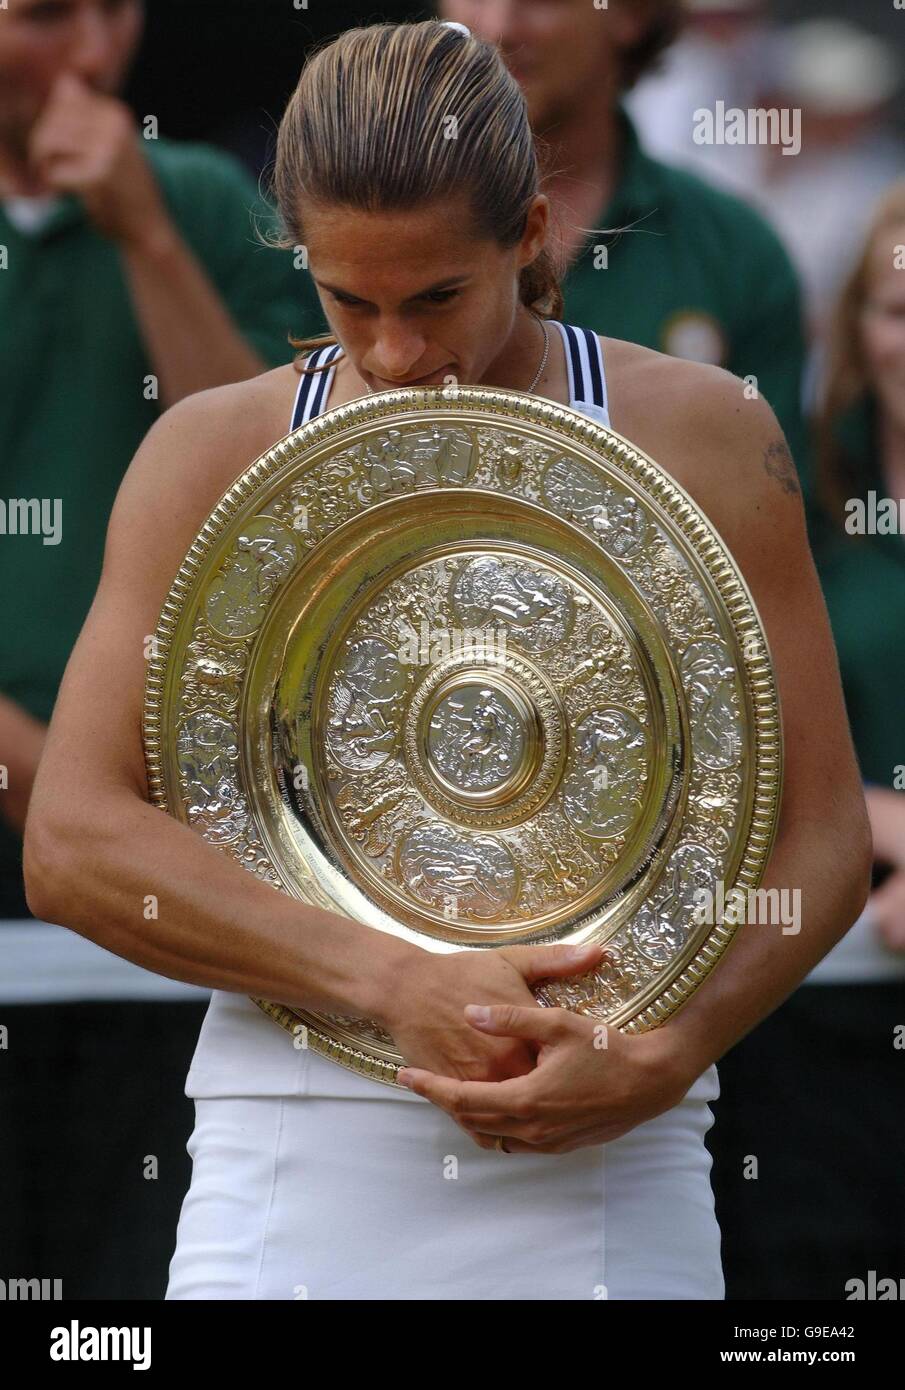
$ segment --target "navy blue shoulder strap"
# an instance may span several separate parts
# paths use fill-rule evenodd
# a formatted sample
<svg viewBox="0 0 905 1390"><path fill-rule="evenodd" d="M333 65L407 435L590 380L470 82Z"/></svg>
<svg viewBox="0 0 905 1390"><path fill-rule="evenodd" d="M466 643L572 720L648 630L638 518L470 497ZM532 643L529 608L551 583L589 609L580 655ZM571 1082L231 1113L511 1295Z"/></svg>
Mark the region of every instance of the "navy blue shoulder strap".
<svg viewBox="0 0 905 1390"><path fill-rule="evenodd" d="M604 423L609 424L608 395L602 349L598 335L589 329L568 325L554 320L563 337L569 380L571 402L572 406L587 405L594 407L604 419Z"/></svg>
<svg viewBox="0 0 905 1390"><path fill-rule="evenodd" d="M335 372L335 365L326 366L333 362L342 350L337 343L317 349L306 358L303 365L307 367L325 367L321 372L301 374L291 418L290 432L299 428L323 410Z"/></svg>

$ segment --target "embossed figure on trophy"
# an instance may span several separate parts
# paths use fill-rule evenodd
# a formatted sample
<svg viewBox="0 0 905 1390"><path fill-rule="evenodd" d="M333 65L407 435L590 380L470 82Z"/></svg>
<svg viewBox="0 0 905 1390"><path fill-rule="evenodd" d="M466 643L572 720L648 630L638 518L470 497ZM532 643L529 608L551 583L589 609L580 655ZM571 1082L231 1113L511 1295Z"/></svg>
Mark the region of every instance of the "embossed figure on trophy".
<svg viewBox="0 0 905 1390"><path fill-rule="evenodd" d="M730 850L732 841L732 832L738 817L740 801L743 789L743 778L738 770L717 769L712 771L701 780L699 788L692 795L692 800L697 809L696 835L713 851L722 854Z"/></svg>
<svg viewBox="0 0 905 1390"><path fill-rule="evenodd" d="M592 511L590 523L593 530L608 552L621 558L628 558L639 550L645 538L647 523L644 513L637 500L631 496L621 495L609 488L606 495L606 503Z"/></svg>
<svg viewBox="0 0 905 1390"><path fill-rule="evenodd" d="M485 790L504 782L518 765L526 747L524 729L514 708L490 687L469 685L443 698L432 716L429 733L429 750L432 760L445 777L463 790Z"/></svg>
<svg viewBox="0 0 905 1390"><path fill-rule="evenodd" d="M256 593L266 598L281 581L285 573L286 563L286 548L278 546L275 538L267 534L247 535L243 533L238 538L236 548L237 552L246 552L256 563L248 568L247 572L253 579ZM291 554L294 558L294 550L290 550Z"/></svg>
<svg viewBox="0 0 905 1390"><path fill-rule="evenodd" d="M575 759L565 785L565 807L570 820L582 833L603 838L623 834L629 829L641 804L641 795L647 771L646 754L647 740L644 730L635 718L621 708L594 710L582 720L575 731Z"/></svg>
<svg viewBox="0 0 905 1390"><path fill-rule="evenodd" d="M517 571L512 574L509 589L501 589L490 599L490 612L507 619L516 626L524 626L544 618L556 612L557 604L537 587L526 580L523 575Z"/></svg>
<svg viewBox="0 0 905 1390"><path fill-rule="evenodd" d="M471 732L464 739L461 745L461 750L467 762L478 761L482 773L488 760L498 761L503 767L508 767L510 760L498 737L498 720L490 692L482 692L487 698L474 709L468 721Z"/></svg>
<svg viewBox="0 0 905 1390"><path fill-rule="evenodd" d="M187 705L196 708L211 704L232 714L239 700L239 681L244 665L244 653L214 645L208 629L206 640L196 640L188 645L182 677L182 684Z"/></svg>
<svg viewBox="0 0 905 1390"><path fill-rule="evenodd" d="M575 460L559 459L547 469L544 479L544 490L553 507L563 515L580 520L588 527L607 551L621 559L631 558L641 549L647 536L648 522L643 508L635 497L605 484L596 474Z"/></svg>
<svg viewBox="0 0 905 1390"><path fill-rule="evenodd" d="M346 660L336 673L330 690L327 735L330 750L344 766L361 771L376 767L392 755L398 743L401 701L407 687L407 680L393 651L382 639L365 638L351 644Z"/></svg>
<svg viewBox="0 0 905 1390"><path fill-rule="evenodd" d="M478 898L490 899L493 907L501 909L504 903L504 895L496 890L492 876L486 866L480 864L476 857L469 863L453 860L427 864L423 867L422 882L437 892L462 896L464 901L471 903L473 910L479 911Z"/></svg>
<svg viewBox="0 0 905 1390"><path fill-rule="evenodd" d="M250 635L259 624L271 595L297 563L298 552L292 535L272 517L260 516L251 519L238 535L232 552L221 571L221 586L209 597L206 610L209 622L218 633L231 637Z"/></svg>
<svg viewBox="0 0 905 1390"><path fill-rule="evenodd" d="M694 843L687 843L677 848L654 895L644 903L631 923L631 934L637 946L652 963L662 967L669 962L688 936L696 903L695 894L698 888L711 888L719 875L719 862L705 847Z"/></svg>
<svg viewBox="0 0 905 1390"><path fill-rule="evenodd" d="M410 460L403 453L403 436L399 429L391 429L377 441L376 449L369 444L364 448L363 461L368 471L370 483L377 494L405 490L414 485L415 470Z"/></svg>
<svg viewBox="0 0 905 1390"><path fill-rule="evenodd" d="M549 843L544 846L541 865L535 873L534 878L555 891L557 899L570 898L585 890L589 881L587 876L576 872L577 865L565 857L554 844Z"/></svg>
<svg viewBox="0 0 905 1390"><path fill-rule="evenodd" d="M557 576L539 567L520 561L489 555L474 559L463 569L454 587L453 596L455 605L469 626L486 627L493 622L503 622L527 651L545 651L558 644L570 631L574 621L574 606L567 589Z"/></svg>
<svg viewBox="0 0 905 1390"><path fill-rule="evenodd" d="M500 479L504 484L514 484L518 479L522 470L522 459L520 449L506 445L501 451L498 464Z"/></svg>
<svg viewBox="0 0 905 1390"><path fill-rule="evenodd" d="M472 470L472 440L461 430L435 429L415 434L412 449L412 459L416 469L416 486L460 485L467 480Z"/></svg>
<svg viewBox="0 0 905 1390"><path fill-rule="evenodd" d="M389 430L378 439L376 448L368 444L364 450L363 462L368 472L371 485L377 494L389 494L413 489L463 483L472 472L472 443L464 432L435 429L407 434L396 428Z"/></svg>
<svg viewBox="0 0 905 1390"><path fill-rule="evenodd" d="M506 904L505 895L495 887L492 873L474 857L470 862L454 859L424 864L420 875L413 878L411 886L413 890L422 889L430 899L452 897L475 915L484 916L503 910Z"/></svg>
<svg viewBox="0 0 905 1390"><path fill-rule="evenodd" d="M356 756L360 758L376 746L388 752L387 741L393 731L388 725L382 709L373 705L371 693L345 680L338 683L328 726L331 732L339 731Z"/></svg>
<svg viewBox="0 0 905 1390"><path fill-rule="evenodd" d="M602 623L594 623L587 628L586 641L592 654L582 660L572 669L567 684L571 689L594 682L596 678L602 678L606 692L612 694L624 694L637 679L635 666L628 648L624 640L616 636L610 627Z"/></svg>
<svg viewBox="0 0 905 1390"><path fill-rule="evenodd" d="M743 755L737 700L734 686L735 669L726 646L719 640L701 640L690 643L682 654L680 668L686 686L691 716L697 726L696 753L706 767L718 769L736 765Z"/></svg>
<svg viewBox="0 0 905 1390"><path fill-rule="evenodd" d="M185 720L177 736L176 752L190 819L202 824L207 838L218 840L225 839L238 832L243 806L243 800L237 786L238 747L233 726L225 719L205 711L198 711Z"/></svg>
<svg viewBox="0 0 905 1390"><path fill-rule="evenodd" d="M499 918L510 910L516 899L519 886L519 874L506 847L492 836L482 835L469 836L442 822L427 822L417 827L406 836L399 850L399 868L402 881L413 896L441 908L451 895L456 900L459 917Z"/></svg>
<svg viewBox="0 0 905 1390"><path fill-rule="evenodd" d="M421 631L421 623L426 623L428 629L439 626L443 615L443 609L438 598L429 594L424 590L412 591L402 587L393 595L395 612L393 616L393 624L402 641Z"/></svg>
<svg viewBox="0 0 905 1390"><path fill-rule="evenodd" d="M361 845L365 853L373 857L382 855L392 842L392 821L384 819L397 813L405 801L411 800L404 788L389 790L376 797L352 784L346 784L336 794L336 804L349 835Z"/></svg>

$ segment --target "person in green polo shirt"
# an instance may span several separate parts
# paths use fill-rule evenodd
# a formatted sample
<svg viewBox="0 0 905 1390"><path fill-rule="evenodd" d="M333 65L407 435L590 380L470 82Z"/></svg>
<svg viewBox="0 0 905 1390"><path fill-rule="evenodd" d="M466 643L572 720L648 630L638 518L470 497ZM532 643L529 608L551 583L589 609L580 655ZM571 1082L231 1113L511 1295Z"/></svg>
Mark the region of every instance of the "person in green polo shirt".
<svg viewBox="0 0 905 1390"><path fill-rule="evenodd" d="M290 334L321 332L325 321L306 269L296 268L294 255L265 247L259 236L270 215L247 175L230 158L205 146L175 144L158 137L153 116L138 121L117 95L139 43L144 13L140 0L10 0L0 8L0 452L5 522L0 538L0 595L5 610L0 655L0 893L0 919L29 916L21 881L20 838L32 780L64 667L98 585L108 516L121 478L146 431L164 408L192 392L246 378L291 359ZM58 528L37 527L41 501ZM10 500L32 501L31 507L9 507Z"/></svg>
<svg viewBox="0 0 905 1390"><path fill-rule="evenodd" d="M503 7L489 0L437 0L440 17L467 25L477 36L500 45L505 60L524 92L533 128L545 146L549 173L543 184L561 231L565 320L669 354L718 364L746 381L746 390L764 395L776 413L802 477L808 481L807 438L802 419L801 388L805 349L800 291L793 267L777 236L753 208L691 174L656 161L644 152L620 99L674 39L681 19L681 0L610 0L604 7L587 0L521 0ZM614 421L618 430L618 402L614 403Z"/></svg>

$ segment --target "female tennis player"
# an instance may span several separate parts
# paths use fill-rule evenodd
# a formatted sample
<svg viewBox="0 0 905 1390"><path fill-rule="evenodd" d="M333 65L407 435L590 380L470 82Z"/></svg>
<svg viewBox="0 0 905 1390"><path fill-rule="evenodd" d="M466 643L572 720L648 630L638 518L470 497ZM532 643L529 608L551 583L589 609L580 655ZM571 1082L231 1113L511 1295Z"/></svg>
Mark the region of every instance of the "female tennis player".
<svg viewBox="0 0 905 1390"><path fill-rule="evenodd" d="M154 971L214 989L185 1091L196 1100L192 1182L180 1217L168 1299L722 1299L724 1290L706 1146L719 1057L781 1001L857 917L869 889L870 839L827 620L805 535L795 470L770 408L730 375L562 324L558 282L545 247L550 218L521 92L492 47L454 26L433 21L352 29L310 57L280 128L275 187L290 243L304 245L332 333L299 363L185 400L163 416L137 453L116 499L98 594L67 669L31 804L24 857L30 909ZM742 928L721 965L667 1024L637 1037L612 1032L600 1049L590 1019L535 1004L532 981L587 971L600 954L551 945L438 955L273 891L197 835L149 805L140 729L147 643L174 575L201 524L231 483L295 424L372 391L453 380L535 393L606 421L670 470L719 530L739 564L767 629L784 713L787 761L780 829L765 885L801 889L804 923L797 936L767 925ZM393 1035L408 1065L400 1091L363 1079L304 1049L250 1001L255 995L302 1009L374 1018ZM148 894L157 898L157 919L144 915Z"/></svg>

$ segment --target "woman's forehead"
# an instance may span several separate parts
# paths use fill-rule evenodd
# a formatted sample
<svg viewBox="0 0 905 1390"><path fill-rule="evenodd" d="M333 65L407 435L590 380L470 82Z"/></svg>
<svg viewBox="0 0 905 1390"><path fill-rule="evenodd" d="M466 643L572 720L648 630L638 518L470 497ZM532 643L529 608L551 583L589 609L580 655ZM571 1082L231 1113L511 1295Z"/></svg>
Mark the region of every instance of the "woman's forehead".
<svg viewBox="0 0 905 1390"><path fill-rule="evenodd" d="M369 209L339 203L307 202L302 210L305 230L312 240L316 238L330 239L340 236L350 240L385 235L399 236L408 239L424 236L436 237L438 232L445 237L464 241L474 238L474 227L468 201L464 194L421 203L412 207Z"/></svg>
<svg viewBox="0 0 905 1390"><path fill-rule="evenodd" d="M379 282L386 280L412 295L441 279L477 273L490 262L496 244L491 239L478 236L466 210L460 217L449 204L425 206L416 210L380 212L343 208L320 210L313 220L306 219L304 229L311 269L322 279L340 276L362 277Z"/></svg>

